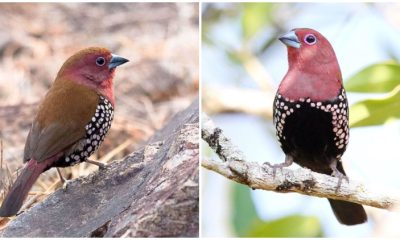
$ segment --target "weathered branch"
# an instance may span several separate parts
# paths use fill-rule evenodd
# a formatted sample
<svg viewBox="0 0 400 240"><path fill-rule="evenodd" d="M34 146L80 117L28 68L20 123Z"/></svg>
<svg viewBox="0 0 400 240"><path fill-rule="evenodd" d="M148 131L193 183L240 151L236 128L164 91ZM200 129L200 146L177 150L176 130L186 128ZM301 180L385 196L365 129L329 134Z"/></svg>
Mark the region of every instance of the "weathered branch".
<svg viewBox="0 0 400 240"><path fill-rule="evenodd" d="M220 174L227 178L255 189L261 189L279 192L295 192L306 195L347 201L357 203L374 207L388 209L396 205L400 205L400 194L397 192L392 192L382 189L371 189L361 183L351 180L348 182L343 180L339 189L337 189L338 179L327 175L316 173L304 168L293 170L288 168L278 169L275 176L271 167L252 162L248 162L245 157L236 146L232 144L228 138L223 134L221 129L215 126L211 119L204 112L202 115L202 137L224 162L202 159L202 166Z"/></svg>
<svg viewBox="0 0 400 240"><path fill-rule="evenodd" d="M86 177L73 180L68 186L67 190L59 189L42 202L34 206L11 221L0 236L5 237L163 237L177 237L181 236L190 237L198 237L199 225L198 213L199 191L198 185L199 167L198 163L199 155L199 102L197 98L186 110L179 113L162 129L156 132L146 145L121 160L113 161L104 169L95 172Z"/></svg>

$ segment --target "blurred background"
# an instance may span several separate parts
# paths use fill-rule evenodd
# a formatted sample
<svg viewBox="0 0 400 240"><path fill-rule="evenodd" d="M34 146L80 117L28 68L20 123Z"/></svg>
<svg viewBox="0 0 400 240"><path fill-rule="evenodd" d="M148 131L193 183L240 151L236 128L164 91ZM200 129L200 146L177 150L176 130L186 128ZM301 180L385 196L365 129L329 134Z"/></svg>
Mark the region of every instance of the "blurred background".
<svg viewBox="0 0 400 240"><path fill-rule="evenodd" d="M0 138L1 146L0 169L0 203L22 163L22 156L26 138L38 104L52 83L59 69L65 60L77 51L90 46L105 46L113 52L129 59L129 63L118 69L115 80L116 110L112 127L101 147L91 159L107 162L114 159L119 159L139 148L156 130L161 128L178 112L188 107L198 94L198 88L199 8L198 3L25 3L0 4ZM29 207L33 203L44 198L61 185L56 170L52 169L41 175L31 192L31 196L23 208ZM62 169L62 174L69 179L87 175L98 168L84 163L73 167ZM9 219L0 219L0 230Z"/></svg>
<svg viewBox="0 0 400 240"><path fill-rule="evenodd" d="M341 68L351 107L350 114L350 142L343 157L344 166L349 177L372 188L400 190L398 171L400 167L399 151L400 137L400 62L400 4L390 3L228 3L203 3L202 10L202 108L236 145L242 150L249 161L279 163L285 160L275 136L275 131L272 121L272 102L277 88L287 69L287 51L285 46L277 40L278 36L296 27L306 27L318 30L329 40L335 50ZM202 199L201 204L202 237L365 237L400 236L400 214L365 206L369 219L368 223L351 227L339 224L332 213L327 200L293 193L285 194L250 189L226 179L215 173L202 168ZM217 156L203 142L203 156L217 160Z"/></svg>

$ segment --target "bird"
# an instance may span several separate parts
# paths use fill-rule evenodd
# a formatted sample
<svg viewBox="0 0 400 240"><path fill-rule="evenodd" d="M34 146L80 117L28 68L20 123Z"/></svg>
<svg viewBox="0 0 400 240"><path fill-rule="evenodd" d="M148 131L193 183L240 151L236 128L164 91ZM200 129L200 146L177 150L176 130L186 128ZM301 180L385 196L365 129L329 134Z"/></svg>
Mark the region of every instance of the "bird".
<svg viewBox="0 0 400 240"><path fill-rule="evenodd" d="M276 169L290 166L294 162L315 172L333 176L338 178L338 189L343 179L348 180L342 164L341 158L345 151L349 140L349 114L347 97L343 85L340 67L333 48L329 42L322 34L315 30L307 28L295 28L278 38L287 47L288 59L288 70L279 86L273 102L273 122L275 126L278 140L285 155L285 162L273 165L266 163L273 168L275 174ZM362 205L345 201L328 199L334 214L340 223L346 225L354 225L363 223L367 221L367 215Z"/></svg>
<svg viewBox="0 0 400 240"><path fill-rule="evenodd" d="M115 103L113 83L116 68L130 60L111 53L108 49L100 47L90 47L79 51L66 60L58 72L52 85L40 103L26 140L23 159L24 166L5 198L0 208L0 217L9 217L17 214L30 190L40 174L54 167L65 167L72 166L81 162L93 162L87 159L90 155L94 153L103 141L110 127L113 119Z"/></svg>

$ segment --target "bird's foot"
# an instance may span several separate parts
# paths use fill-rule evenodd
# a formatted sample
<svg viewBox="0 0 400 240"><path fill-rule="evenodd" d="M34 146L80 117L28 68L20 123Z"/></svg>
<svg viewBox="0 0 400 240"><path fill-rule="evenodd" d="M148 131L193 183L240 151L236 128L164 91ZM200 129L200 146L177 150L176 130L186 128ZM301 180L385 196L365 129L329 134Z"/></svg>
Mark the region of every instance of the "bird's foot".
<svg viewBox="0 0 400 240"><path fill-rule="evenodd" d="M273 169L273 175L274 179L276 175L276 170L279 169L280 169L281 173L283 168L285 164L286 163L276 164L272 164L268 162L264 162L263 165L267 165L269 167Z"/></svg>
<svg viewBox="0 0 400 240"><path fill-rule="evenodd" d="M63 183L62 189L64 190L62 191L66 191L68 186L71 181L72 183L72 180L65 180Z"/></svg>
<svg viewBox="0 0 400 240"><path fill-rule="evenodd" d="M289 167L293 162L293 157L289 156L291 155L286 155L285 161L284 163L276 164L272 164L268 162L263 163L263 165L266 165L273 169L273 176L275 179L276 174L276 170L279 169L282 173L282 169L285 167Z"/></svg>
<svg viewBox="0 0 400 240"><path fill-rule="evenodd" d="M343 173L337 169L338 161L339 161L338 159L334 159L330 164L330 169L331 167L332 172L331 176L338 178L338 182L335 192L336 194L340 188L343 179L345 179L349 184L349 178ZM342 168L341 166L340 168Z"/></svg>
<svg viewBox="0 0 400 240"><path fill-rule="evenodd" d="M335 193L337 193L340 188L341 184L342 184L342 180L345 179L349 184L349 180L348 176L345 175L338 170L336 168L331 175L334 177L338 178L338 183L336 187Z"/></svg>
<svg viewBox="0 0 400 240"><path fill-rule="evenodd" d="M101 162L87 159L86 162L88 163L93 164L99 167L100 170L104 170L107 166L108 165Z"/></svg>
<svg viewBox="0 0 400 240"><path fill-rule="evenodd" d="M62 188L65 192L67 190L67 186L70 181L70 180L65 179L62 175L60 170L58 169L60 168L56 168L57 171L60 178L60 180L63 185L62 184Z"/></svg>
<svg viewBox="0 0 400 240"><path fill-rule="evenodd" d="M60 169L57 168L58 176L60 177L60 181L63 185L62 187L65 193L66 190L67 192L68 183L72 181L71 180L65 179L62 175Z"/></svg>

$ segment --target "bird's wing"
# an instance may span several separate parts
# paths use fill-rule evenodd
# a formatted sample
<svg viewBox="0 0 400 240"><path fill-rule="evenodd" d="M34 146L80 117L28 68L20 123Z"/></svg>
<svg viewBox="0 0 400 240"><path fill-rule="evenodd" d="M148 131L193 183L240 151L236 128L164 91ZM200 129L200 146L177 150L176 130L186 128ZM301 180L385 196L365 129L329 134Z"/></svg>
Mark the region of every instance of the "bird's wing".
<svg viewBox="0 0 400 240"><path fill-rule="evenodd" d="M85 127L91 120L95 113L99 100L99 96L94 92L80 85L72 85L67 83L61 87L57 86L53 86L48 93L40 106L37 114L33 123L26 142L24 154L24 162L32 158L39 162L43 161L57 154L66 150L79 140L85 137L86 132Z"/></svg>
<svg viewBox="0 0 400 240"><path fill-rule="evenodd" d="M33 158L40 162L51 157L67 148L72 145L77 141L85 136L84 126L83 128L74 124L62 124L56 122L42 129L39 128L37 123L34 123L32 128L28 136L26 144L24 156L24 160L27 161L31 158Z"/></svg>

